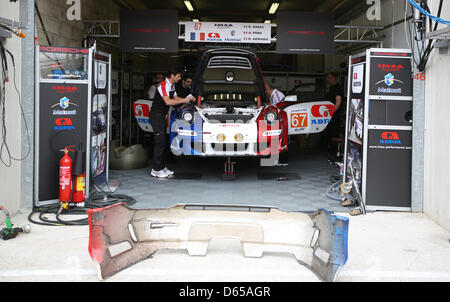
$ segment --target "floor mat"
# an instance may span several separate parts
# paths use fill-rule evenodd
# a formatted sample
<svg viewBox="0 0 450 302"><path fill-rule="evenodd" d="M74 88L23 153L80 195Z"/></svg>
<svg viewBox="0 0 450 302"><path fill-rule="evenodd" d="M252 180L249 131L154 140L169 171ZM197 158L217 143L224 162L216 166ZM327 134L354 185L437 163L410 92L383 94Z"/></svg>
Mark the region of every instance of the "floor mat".
<svg viewBox="0 0 450 302"><path fill-rule="evenodd" d="M181 178L175 179L159 179L149 176L149 168L133 170L110 170L110 176L114 179L121 179L121 185L116 193L130 195L138 201L132 207L141 209L150 208L168 207L178 204L211 204L267 206L273 206L285 211L302 211L311 212L321 208L337 212L347 212L346 208L340 206L339 202L325 197L326 190L331 186L330 175L339 175L339 168L329 165L326 155L315 150L302 150L289 146L289 166L285 167L261 166L259 158L236 158L235 171L237 175L237 179L233 181L222 181L225 158L174 157L168 164L168 168L174 171ZM272 177L279 176L290 176L287 181L277 181ZM268 180L258 179L258 175L270 176Z"/></svg>
<svg viewBox="0 0 450 302"><path fill-rule="evenodd" d="M196 173L182 172L178 172L173 175L174 176L169 177L169 180L199 180L201 179L203 174L201 173Z"/></svg>
<svg viewBox="0 0 450 302"><path fill-rule="evenodd" d="M301 179L298 173L294 172L260 172L258 173L257 174L258 180L275 180L279 181L292 180L294 179L297 180Z"/></svg>

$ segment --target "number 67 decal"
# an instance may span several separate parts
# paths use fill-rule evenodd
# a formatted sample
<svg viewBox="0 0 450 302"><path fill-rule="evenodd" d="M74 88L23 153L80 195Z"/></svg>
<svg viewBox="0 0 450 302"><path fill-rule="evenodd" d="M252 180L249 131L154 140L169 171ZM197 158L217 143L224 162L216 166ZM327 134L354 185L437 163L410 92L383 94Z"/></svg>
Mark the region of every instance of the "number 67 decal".
<svg viewBox="0 0 450 302"><path fill-rule="evenodd" d="M308 122L307 113L291 113L291 117L290 120L291 124L291 128L295 128L306 127L308 126Z"/></svg>

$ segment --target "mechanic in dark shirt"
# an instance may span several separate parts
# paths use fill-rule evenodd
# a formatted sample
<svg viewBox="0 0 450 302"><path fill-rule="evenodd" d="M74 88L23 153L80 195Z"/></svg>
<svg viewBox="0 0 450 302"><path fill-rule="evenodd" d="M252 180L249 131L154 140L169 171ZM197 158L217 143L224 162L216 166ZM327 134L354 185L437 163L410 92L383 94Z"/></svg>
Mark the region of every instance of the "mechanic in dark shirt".
<svg viewBox="0 0 450 302"><path fill-rule="evenodd" d="M153 129L154 142L153 161L153 166L150 175L154 177L165 178L175 173L166 167L166 161L165 161L167 145L166 138L166 116L170 106L175 106L181 104L188 103L195 100L195 97L189 96L184 98L178 97L175 88L175 84L181 79L181 72L177 71L169 71L165 80L158 85L149 115L151 125Z"/></svg>
<svg viewBox="0 0 450 302"><path fill-rule="evenodd" d="M326 100L332 102L335 106L335 111L329 124L326 131L326 136L328 144L328 159L333 162L338 160L337 155L339 141L341 137L343 130L341 123L343 112L345 109L343 108L344 96L343 90L337 81L338 75L333 72L328 72L326 75L327 82L330 86L326 94Z"/></svg>
<svg viewBox="0 0 450 302"><path fill-rule="evenodd" d="M177 95L182 98L184 98L191 94L191 89L192 83L193 81L191 76L189 75L183 75L181 81L176 84L175 86Z"/></svg>

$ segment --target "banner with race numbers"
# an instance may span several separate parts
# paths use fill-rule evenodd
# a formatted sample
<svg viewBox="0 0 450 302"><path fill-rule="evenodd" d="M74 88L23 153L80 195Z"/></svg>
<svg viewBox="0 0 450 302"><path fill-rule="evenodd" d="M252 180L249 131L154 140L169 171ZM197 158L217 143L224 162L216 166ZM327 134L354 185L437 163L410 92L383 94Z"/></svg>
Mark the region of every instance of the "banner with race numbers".
<svg viewBox="0 0 450 302"><path fill-rule="evenodd" d="M234 43L271 43L271 25L263 23L241 23L219 22L185 22L185 42L211 42Z"/></svg>

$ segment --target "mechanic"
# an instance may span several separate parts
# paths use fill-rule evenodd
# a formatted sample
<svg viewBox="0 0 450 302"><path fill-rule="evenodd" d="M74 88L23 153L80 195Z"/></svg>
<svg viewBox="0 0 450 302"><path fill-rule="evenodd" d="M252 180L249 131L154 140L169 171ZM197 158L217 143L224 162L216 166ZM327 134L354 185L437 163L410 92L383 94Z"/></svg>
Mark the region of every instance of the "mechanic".
<svg viewBox="0 0 450 302"><path fill-rule="evenodd" d="M270 100L271 104L275 106L285 98L284 94L278 90L272 87L269 83L265 83L265 87L266 93ZM278 162L273 166L288 166L288 153L289 152L285 151L279 154Z"/></svg>
<svg viewBox="0 0 450 302"><path fill-rule="evenodd" d="M272 87L269 83L265 83L265 87L266 93L270 100L271 104L275 106L278 103L282 101L285 97L285 95L281 92L275 88Z"/></svg>
<svg viewBox="0 0 450 302"><path fill-rule="evenodd" d="M190 93L191 95L191 86L193 81L192 76L183 74L181 81L176 84L175 86L177 95L182 98L187 97Z"/></svg>
<svg viewBox="0 0 450 302"><path fill-rule="evenodd" d="M181 71L168 71L166 80L161 82L157 88L149 116L151 125L153 129L154 142L153 159L153 166L150 175L154 177L165 178L175 173L166 167L166 161L165 161L167 145L166 138L166 116L170 106L175 106L181 104L188 103L196 99L191 95L184 98L178 97L175 88L175 84L181 79Z"/></svg>
<svg viewBox="0 0 450 302"><path fill-rule="evenodd" d="M341 134L343 134L343 128L341 124L343 112L344 93L342 88L337 81L338 77L337 73L333 72L327 72L326 77L327 82L330 86L326 94L326 99L332 102L335 106L335 110L330 122L325 132L327 142L328 156L329 161L334 162L339 161L337 154L339 143L341 139Z"/></svg>
<svg viewBox="0 0 450 302"><path fill-rule="evenodd" d="M156 92L156 90L158 86L163 80L164 76L160 73L157 73L154 77L154 78L153 82L148 91L148 98L151 100L153 100Z"/></svg>

